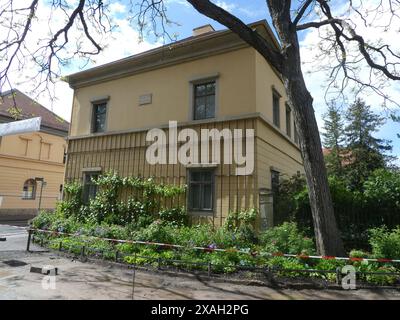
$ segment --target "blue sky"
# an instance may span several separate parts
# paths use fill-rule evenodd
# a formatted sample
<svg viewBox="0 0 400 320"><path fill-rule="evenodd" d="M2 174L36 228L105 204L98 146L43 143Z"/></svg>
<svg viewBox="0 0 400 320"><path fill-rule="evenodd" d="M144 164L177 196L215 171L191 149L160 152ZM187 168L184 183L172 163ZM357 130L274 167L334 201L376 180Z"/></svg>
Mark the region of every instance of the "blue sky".
<svg viewBox="0 0 400 320"><path fill-rule="evenodd" d="M97 64L101 64L139 52L161 44L160 42L156 43L151 37L145 38L144 43L139 44L135 42L136 32L135 28L128 25L124 20L126 13L126 7L129 6L129 0L112 2L112 13L117 22L120 22L120 31L117 35L117 40L110 40L110 48L104 51L98 59ZM193 28L209 23L216 29L226 29L216 22L200 14L194 9L184 0L165 0L169 3L167 12L169 19L180 25L173 25L170 29L170 34L176 33L179 39L185 38L191 36ZM228 10L237 16L243 21L247 23L265 19L272 25L265 0L214 0L214 2ZM324 93L324 82L320 76L315 74L309 75L305 74L306 81L309 89L314 98L314 105L318 122L321 128L322 122L322 115L326 109L323 97ZM393 140L394 150L393 155L400 157L400 139L395 135L400 132L400 124L389 121L378 134L378 137ZM70 110L69 106L72 95L71 91L65 85L57 92L60 92L60 99L58 103L52 104L55 112L66 119L69 119ZM299 35L300 42L305 45L314 45L312 34L304 32ZM382 110L374 97L366 96L365 99L367 103L374 104L374 108L377 112ZM64 74L78 71L79 61L62 70ZM400 95L399 85L396 85L394 92ZM335 4L339 4L344 1L336 1ZM39 101L46 105L46 101ZM309 58L302 56L303 60ZM398 37L398 33L393 34Z"/></svg>

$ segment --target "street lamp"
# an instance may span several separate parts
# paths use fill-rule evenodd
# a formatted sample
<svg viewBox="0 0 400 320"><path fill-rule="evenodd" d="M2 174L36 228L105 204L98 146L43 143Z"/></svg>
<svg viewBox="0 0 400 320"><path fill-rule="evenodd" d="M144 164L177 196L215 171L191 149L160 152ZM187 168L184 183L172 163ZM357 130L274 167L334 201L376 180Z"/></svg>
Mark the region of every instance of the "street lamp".
<svg viewBox="0 0 400 320"><path fill-rule="evenodd" d="M40 213L41 205L42 196L43 188L44 187L47 185L47 182L45 182L43 177L35 177L35 182L39 182L39 181L41 182L41 186L39 198L38 213L38 214Z"/></svg>

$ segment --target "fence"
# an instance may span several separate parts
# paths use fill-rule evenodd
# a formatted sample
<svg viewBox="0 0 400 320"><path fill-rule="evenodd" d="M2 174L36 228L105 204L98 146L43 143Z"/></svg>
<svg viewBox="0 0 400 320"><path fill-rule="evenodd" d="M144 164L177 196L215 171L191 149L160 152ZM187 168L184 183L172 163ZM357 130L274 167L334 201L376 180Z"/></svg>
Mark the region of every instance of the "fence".
<svg viewBox="0 0 400 320"><path fill-rule="evenodd" d="M114 248L113 250L100 250L84 245L69 245L68 248L63 248L62 238L59 243L58 247L58 251L65 251L79 255L82 258L89 257L105 259L124 264L128 266L131 264L136 268L139 259L147 261L147 265L155 266L160 270L165 266L187 266L186 270L194 268L188 268L189 265L200 271L206 271L208 276L215 275L216 267L230 268L236 271L247 271L260 272L266 275L268 280L272 279L274 275L294 273L305 274L303 273L334 274L336 279L337 284L341 284L342 275L342 271L340 267L333 270L307 269L291 269L277 267L263 266L224 265L218 264L218 266L210 262L203 262L175 259L168 259L164 258L140 255L135 252L131 261L127 265L124 258L128 257L132 258L132 254L125 254ZM400 259L374 259L347 257L300 255L280 253L252 252L235 249L224 249L204 247L187 247L180 245L152 242L103 238L91 236L84 236L87 238L108 241L115 245L119 243L125 243L146 246L156 246L163 249L168 249L197 250L205 252L234 252L249 255L253 257L259 256L270 257L280 257L304 259L313 259L334 260L360 262L364 261L380 263L387 263L400 264ZM78 236L61 232L35 229L30 229L27 244L27 251L30 251L30 242L39 242L42 247L49 244L49 238L41 236L36 239L36 235L45 234L50 235L54 237L58 236L80 238ZM400 280L400 272L385 272L363 271L357 271L355 275L368 275L393 276Z"/></svg>
<svg viewBox="0 0 400 320"><path fill-rule="evenodd" d="M368 205L361 203L338 203L338 200L334 205L336 220L347 250L358 248L368 250L370 249L368 242L368 229L379 227L384 225L390 229L400 226L400 212L398 208L385 208L381 205L368 203ZM298 208L288 207L278 208L274 221L277 226L285 221L293 220L297 222L302 229L309 230L309 236L313 238L313 221L310 206L303 204Z"/></svg>

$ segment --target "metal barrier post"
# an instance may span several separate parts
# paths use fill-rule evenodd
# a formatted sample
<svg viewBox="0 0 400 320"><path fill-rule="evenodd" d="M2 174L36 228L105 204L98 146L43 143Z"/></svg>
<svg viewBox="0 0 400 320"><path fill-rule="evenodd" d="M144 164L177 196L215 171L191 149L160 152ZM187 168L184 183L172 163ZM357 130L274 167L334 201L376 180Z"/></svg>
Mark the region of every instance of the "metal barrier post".
<svg viewBox="0 0 400 320"><path fill-rule="evenodd" d="M83 245L81 249L81 258L83 261L85 254L85 246Z"/></svg>
<svg viewBox="0 0 400 320"><path fill-rule="evenodd" d="M338 267L336 269L336 284L340 285L341 283L342 278L341 269L342 268Z"/></svg>
<svg viewBox="0 0 400 320"><path fill-rule="evenodd" d="M134 254L133 274L132 277L132 300L134 300L134 294L135 282L136 266L136 251Z"/></svg>
<svg viewBox="0 0 400 320"><path fill-rule="evenodd" d="M32 234L32 230L30 228L28 231L28 237L26 251L29 252L30 250L30 246Z"/></svg>

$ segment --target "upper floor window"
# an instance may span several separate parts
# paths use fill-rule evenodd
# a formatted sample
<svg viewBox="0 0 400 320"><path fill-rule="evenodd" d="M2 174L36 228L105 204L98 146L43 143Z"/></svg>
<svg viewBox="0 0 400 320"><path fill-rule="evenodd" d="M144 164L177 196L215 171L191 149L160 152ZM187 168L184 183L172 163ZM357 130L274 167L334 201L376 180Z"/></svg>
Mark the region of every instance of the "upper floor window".
<svg viewBox="0 0 400 320"><path fill-rule="evenodd" d="M63 164L65 164L67 160L67 152L65 147L64 146L63 157Z"/></svg>
<svg viewBox="0 0 400 320"><path fill-rule="evenodd" d="M36 181L33 179L29 179L27 180L26 180L23 186L22 200L23 199L27 200L31 200L35 199L36 193Z"/></svg>
<svg viewBox="0 0 400 320"><path fill-rule="evenodd" d="M189 209L193 211L213 211L213 195L214 191L213 182L214 179L213 174L213 170L189 170L189 187L188 191L189 197Z"/></svg>
<svg viewBox="0 0 400 320"><path fill-rule="evenodd" d="M106 128L106 118L107 104L106 102L103 102L99 103L93 103L92 125L92 132L95 133L105 132Z"/></svg>
<svg viewBox="0 0 400 320"><path fill-rule="evenodd" d="M286 106L286 132L289 137L291 137L291 127L292 122L291 109L289 105L287 103Z"/></svg>
<svg viewBox="0 0 400 320"><path fill-rule="evenodd" d="M204 83L196 84L193 85L194 91L193 108L194 120L207 119L215 117L215 106L216 80Z"/></svg>
<svg viewBox="0 0 400 320"><path fill-rule="evenodd" d="M274 90L273 95L273 122L275 126L280 127L280 95L276 92Z"/></svg>
<svg viewBox="0 0 400 320"><path fill-rule="evenodd" d="M298 131L296 125L294 125L294 141L297 145L299 142L299 138Z"/></svg>

